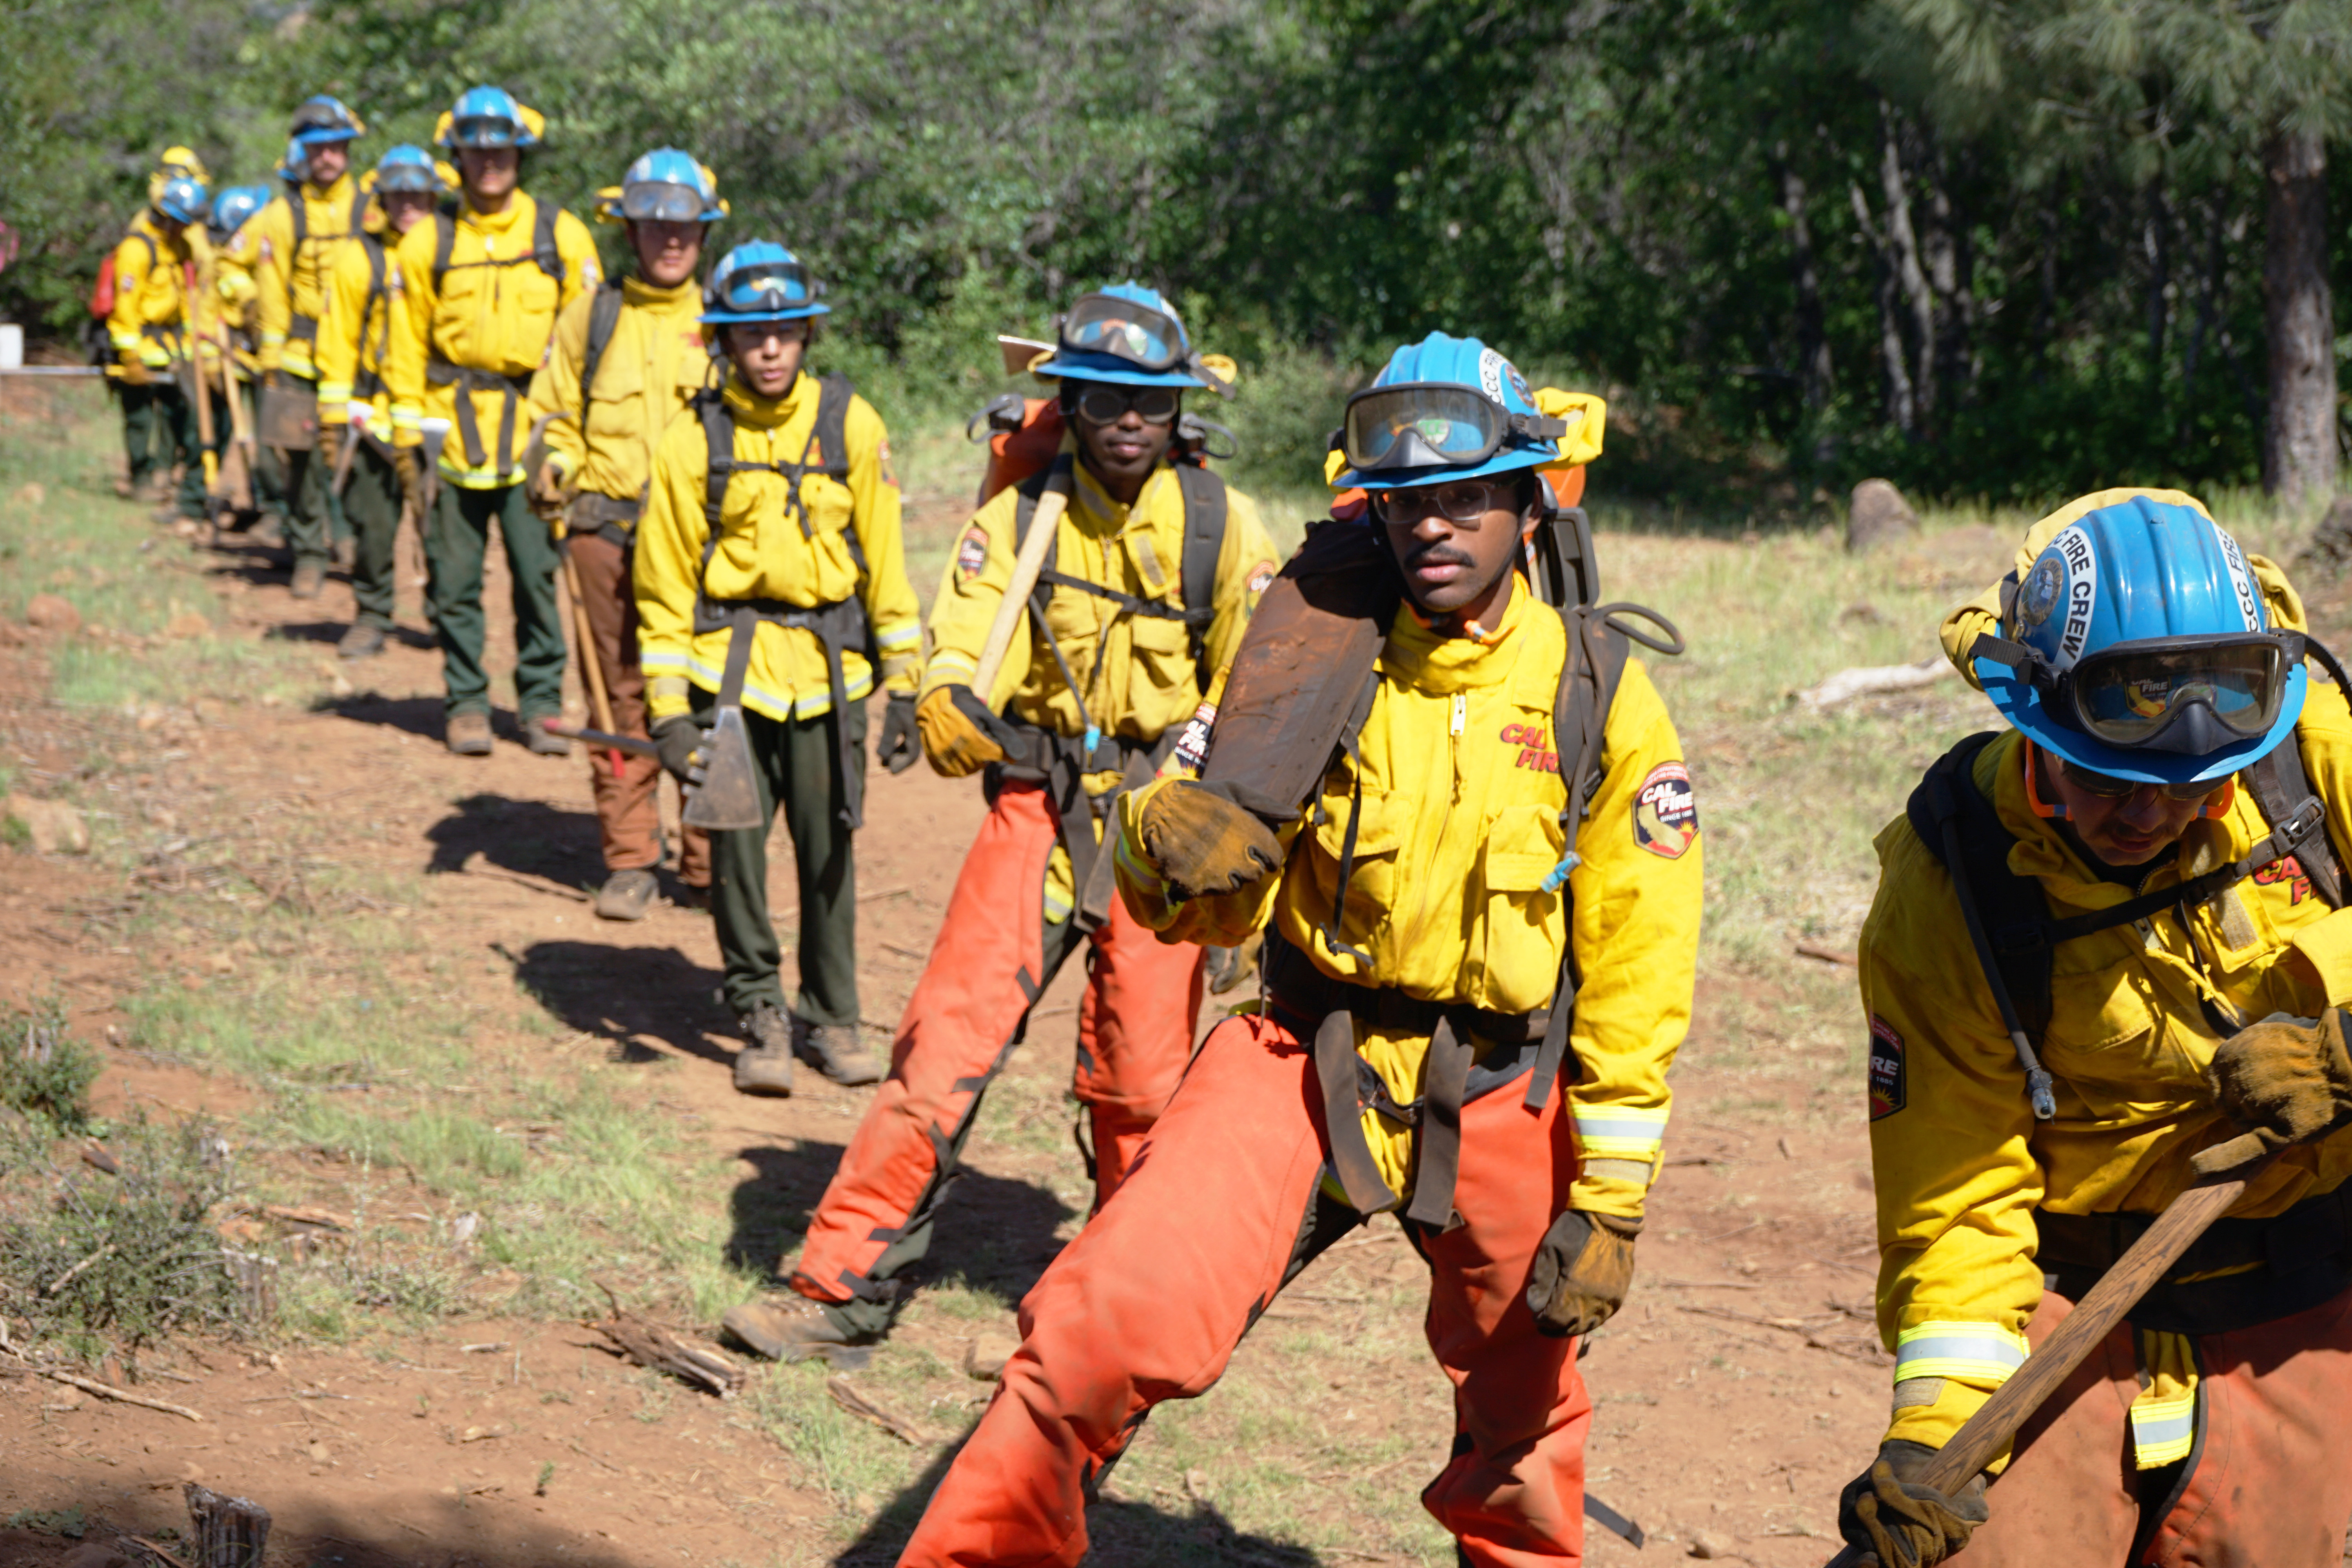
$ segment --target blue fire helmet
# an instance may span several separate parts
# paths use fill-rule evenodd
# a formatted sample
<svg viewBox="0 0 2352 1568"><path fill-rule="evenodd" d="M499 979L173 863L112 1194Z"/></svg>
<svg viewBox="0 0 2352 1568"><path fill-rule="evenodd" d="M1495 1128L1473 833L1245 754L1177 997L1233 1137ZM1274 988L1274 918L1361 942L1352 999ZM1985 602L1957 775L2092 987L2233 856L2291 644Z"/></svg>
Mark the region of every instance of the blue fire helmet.
<svg viewBox="0 0 2352 1568"><path fill-rule="evenodd" d="M2004 718L2037 744L2090 771L2145 784L2182 784L2219 780L2253 763L2291 736L2307 689L2302 635L2270 627L2260 588L2237 542L2198 507L2141 494L2089 510L2053 537L2024 575L2003 615L2000 637L1980 637L1970 651L1980 684Z"/></svg>
<svg viewBox="0 0 2352 1568"><path fill-rule="evenodd" d="M404 143L391 148L380 159L374 170L373 189L378 192L403 192L440 194L446 188L435 159L425 148Z"/></svg>
<svg viewBox="0 0 2352 1568"><path fill-rule="evenodd" d="M279 179L290 184L299 184L308 178L307 150L299 140L289 140L285 152L274 171Z"/></svg>
<svg viewBox="0 0 2352 1568"><path fill-rule="evenodd" d="M1398 348L1370 386L1349 398L1338 444L1347 465L1331 479L1335 489L1384 489L1424 485L1559 464L1567 422L1539 414L1525 379L1510 362L1475 338L1455 338L1433 331L1420 342Z"/></svg>
<svg viewBox="0 0 2352 1568"><path fill-rule="evenodd" d="M732 247L718 263L704 291L705 310L698 321L714 325L799 320L830 313L830 308L816 299L821 287L811 279L802 262L781 243L756 239Z"/></svg>
<svg viewBox="0 0 2352 1568"><path fill-rule="evenodd" d="M729 208L717 194L715 174L688 153L674 148L660 148L644 154L629 167L619 188L599 193L599 215L610 220L714 222L727 216Z"/></svg>
<svg viewBox="0 0 2352 1568"><path fill-rule="evenodd" d="M528 148L538 146L545 123L540 115L520 104L506 89L493 85L481 85L465 90L436 124L436 143L446 149L512 147Z"/></svg>
<svg viewBox="0 0 2352 1568"><path fill-rule="evenodd" d="M289 134L293 142L303 146L351 141L364 133L364 126L346 106L329 95L317 95L306 100L296 111Z"/></svg>
<svg viewBox="0 0 2352 1568"><path fill-rule="evenodd" d="M153 205L164 217L186 225L200 224L206 218L209 206L208 192L204 184L191 178L181 176L167 181Z"/></svg>
<svg viewBox="0 0 2352 1568"><path fill-rule="evenodd" d="M1133 385L1210 388L1230 395L1230 380L1202 363L1175 310L1158 291L1130 281L1082 297L1056 323L1056 349L1051 356L1030 367L1032 374Z"/></svg>
<svg viewBox="0 0 2352 1568"><path fill-rule="evenodd" d="M232 236L273 197L269 187L256 184L228 187L219 192L211 204L207 226L213 233L224 237Z"/></svg>

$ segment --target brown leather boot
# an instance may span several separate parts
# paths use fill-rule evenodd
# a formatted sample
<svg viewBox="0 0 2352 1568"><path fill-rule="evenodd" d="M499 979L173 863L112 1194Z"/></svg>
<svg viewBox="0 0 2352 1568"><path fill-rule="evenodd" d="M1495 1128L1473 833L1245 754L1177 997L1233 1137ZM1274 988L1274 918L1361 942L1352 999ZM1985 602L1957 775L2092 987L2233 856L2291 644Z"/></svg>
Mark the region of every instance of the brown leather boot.
<svg viewBox="0 0 2352 1568"><path fill-rule="evenodd" d="M445 741L448 750L455 754L468 756L488 756L494 748L488 715L478 712L459 712L449 716L446 721Z"/></svg>
<svg viewBox="0 0 2352 1568"><path fill-rule="evenodd" d="M730 1309L722 1319L722 1330L752 1352L771 1360L791 1363L822 1355L837 1362L845 1359L838 1353L851 1347L873 1343L874 1336L856 1333L824 1304L786 1290Z"/></svg>
<svg viewBox="0 0 2352 1568"><path fill-rule="evenodd" d="M879 1080L885 1073L882 1062L863 1046L857 1025L821 1025L793 1017L793 1053L833 1082L846 1087L866 1086Z"/></svg>
<svg viewBox="0 0 2352 1568"><path fill-rule="evenodd" d="M735 1061L732 1079L737 1091L750 1095L779 1098L789 1097L793 1090L793 1026L788 1014L770 1002L756 1003L750 1012L739 1016L738 1024L745 1042Z"/></svg>

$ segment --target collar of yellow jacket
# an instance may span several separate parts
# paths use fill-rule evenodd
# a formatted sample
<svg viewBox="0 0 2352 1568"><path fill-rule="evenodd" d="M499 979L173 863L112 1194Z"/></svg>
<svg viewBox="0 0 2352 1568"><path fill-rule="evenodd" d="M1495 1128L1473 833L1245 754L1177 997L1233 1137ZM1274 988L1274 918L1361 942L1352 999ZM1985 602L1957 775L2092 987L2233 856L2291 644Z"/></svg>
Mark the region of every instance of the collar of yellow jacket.
<svg viewBox="0 0 2352 1568"><path fill-rule="evenodd" d="M700 285L691 277L679 284L667 288L656 287L630 273L621 279L624 302L627 307L659 310L669 306L691 305L698 310L701 300Z"/></svg>
<svg viewBox="0 0 2352 1568"><path fill-rule="evenodd" d="M739 373L730 367L722 396L739 425L761 429L773 429L787 424L800 411L803 398L817 395L818 381L803 369L782 397L772 399L761 397L747 386Z"/></svg>
<svg viewBox="0 0 2352 1568"><path fill-rule="evenodd" d="M1132 506L1114 499L1081 457L1072 459L1075 477L1071 513L1081 527L1099 535L1115 535L1125 531L1131 522L1148 524L1152 513L1152 499L1159 485L1176 483L1172 465L1164 461L1146 479ZM1075 437L1065 437L1065 450L1075 452Z"/></svg>
<svg viewBox="0 0 2352 1568"><path fill-rule="evenodd" d="M341 205L346 204L355 188L354 176L348 170L328 187L320 187L306 179L300 187L301 195L313 202Z"/></svg>
<svg viewBox="0 0 2352 1568"><path fill-rule="evenodd" d="M1980 790L1990 785L2001 823L2019 839L2009 857L2012 871L2042 879L2046 893L2064 906L2087 911L2111 908L2137 895L2132 888L2098 877L2061 835L2056 821L2035 816L2026 794L2023 736L2012 730L1979 754L1974 780ZM2249 794L2241 784L2230 811L2219 818L2192 820L2184 832L2175 858L2156 869L2146 885L2151 891L2207 872L2243 857L2267 831Z"/></svg>
<svg viewBox="0 0 2352 1568"><path fill-rule="evenodd" d="M1512 697L1548 710L1551 706L1558 681L1557 664L1547 669L1538 655L1546 646L1556 645L1564 652L1564 636L1546 637L1533 618L1541 614L1557 628L1559 621L1535 596L1523 574L1515 574L1511 596L1498 626L1483 639L1440 630L1417 614L1408 600L1400 605L1380 658L1381 668L1422 690L1443 694L1512 682Z"/></svg>
<svg viewBox="0 0 2352 1568"><path fill-rule="evenodd" d="M518 189L506 208L499 213L484 213L477 210L467 200L458 202L458 223L484 235L502 236L520 226L527 235L536 213L535 200Z"/></svg>

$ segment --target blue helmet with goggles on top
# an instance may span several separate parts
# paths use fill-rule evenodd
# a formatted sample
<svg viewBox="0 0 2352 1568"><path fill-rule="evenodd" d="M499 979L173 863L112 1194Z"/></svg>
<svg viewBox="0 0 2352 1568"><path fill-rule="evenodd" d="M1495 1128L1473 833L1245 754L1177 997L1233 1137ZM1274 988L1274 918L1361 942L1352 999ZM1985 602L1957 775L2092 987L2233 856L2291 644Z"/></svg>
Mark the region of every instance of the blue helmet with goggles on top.
<svg viewBox="0 0 2352 1568"><path fill-rule="evenodd" d="M348 142L364 133L365 128L352 110L332 96L316 94L298 108L289 134L294 143L306 148L320 144Z"/></svg>
<svg viewBox="0 0 2352 1568"><path fill-rule="evenodd" d="M619 187L598 193L598 215L609 220L713 223L728 216L728 205L717 193L715 174L688 153L674 148L660 148L646 153L629 166Z"/></svg>
<svg viewBox="0 0 2352 1568"><path fill-rule="evenodd" d="M273 194L268 186L256 184L227 187L218 193L212 201L207 220L207 229L215 235L225 237L233 235L271 199Z"/></svg>
<svg viewBox="0 0 2352 1568"><path fill-rule="evenodd" d="M817 299L821 287L812 280L801 261L781 243L756 239L732 247L718 263L704 291L705 310L698 320L705 324L719 325L794 321L830 313L830 308Z"/></svg>
<svg viewBox="0 0 2352 1568"><path fill-rule="evenodd" d="M373 174L373 187L377 193L398 192L439 195L446 188L441 171L428 150L414 144L400 144L387 151L379 161Z"/></svg>
<svg viewBox="0 0 2352 1568"><path fill-rule="evenodd" d="M154 202L155 208L165 218L184 225L199 225L205 219L209 207L209 197L205 185L193 178L180 176L167 180Z"/></svg>
<svg viewBox="0 0 2352 1568"><path fill-rule="evenodd" d="M436 142L446 149L512 147L523 149L538 146L544 121L535 112L523 107L506 89L493 85L480 85L464 91L436 126Z"/></svg>
<svg viewBox="0 0 2352 1568"><path fill-rule="evenodd" d="M1195 351L1177 313L1160 292L1129 280L1082 297L1056 323L1056 346L1052 355L1029 366L1031 374L1040 376L1143 386L1206 388L1230 396L1232 383Z"/></svg>
<svg viewBox="0 0 2352 1568"><path fill-rule="evenodd" d="M1557 465L1568 422L1540 414L1524 377L1510 362L1475 338L1455 338L1433 331L1421 342L1398 348L1370 386L1350 397L1334 444L1345 461L1330 479L1334 489L1376 490L1413 487Z"/></svg>
<svg viewBox="0 0 2352 1568"><path fill-rule="evenodd" d="M2290 737L2305 697L2305 637L2271 625L2259 585L2238 542L2195 505L2140 494L2088 510L2056 534L2007 598L2000 637L1980 636L1969 651L1979 683L2005 719L2039 746L2096 773L2157 785L2216 781L2252 763Z"/></svg>

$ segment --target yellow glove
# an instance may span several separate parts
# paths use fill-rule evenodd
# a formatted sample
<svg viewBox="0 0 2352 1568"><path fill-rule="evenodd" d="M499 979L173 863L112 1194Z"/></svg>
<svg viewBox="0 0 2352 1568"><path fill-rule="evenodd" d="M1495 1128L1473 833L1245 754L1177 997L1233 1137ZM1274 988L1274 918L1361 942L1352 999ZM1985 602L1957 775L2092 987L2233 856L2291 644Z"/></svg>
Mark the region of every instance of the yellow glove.
<svg viewBox="0 0 2352 1568"><path fill-rule="evenodd" d="M968 685L950 685L936 689L918 703L915 719L922 748L935 772L948 778L966 777L987 764L1005 760L1005 747L991 730L1006 731L1003 721L982 705Z"/></svg>
<svg viewBox="0 0 2352 1568"><path fill-rule="evenodd" d="M1144 807L1137 826L1144 856L1168 884L1171 897L1180 901L1237 891L1281 867L1283 856L1278 838L1257 816L1206 787L1180 779L1160 788Z"/></svg>
<svg viewBox="0 0 2352 1568"><path fill-rule="evenodd" d="M126 356L121 361L117 378L125 384L143 387L152 384L155 379L151 368L137 357Z"/></svg>

